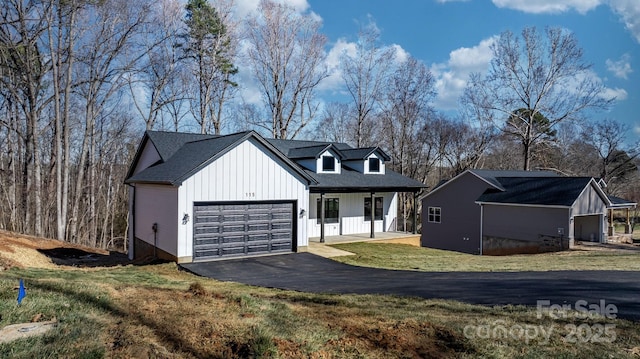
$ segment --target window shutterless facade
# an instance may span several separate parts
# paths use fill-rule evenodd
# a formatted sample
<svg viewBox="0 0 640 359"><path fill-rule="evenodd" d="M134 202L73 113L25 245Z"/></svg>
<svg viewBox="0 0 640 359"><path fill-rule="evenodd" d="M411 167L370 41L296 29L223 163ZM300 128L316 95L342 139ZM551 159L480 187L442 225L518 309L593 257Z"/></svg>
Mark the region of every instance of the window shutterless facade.
<svg viewBox="0 0 640 359"><path fill-rule="evenodd" d="M375 197L375 207L374 212L375 220L383 220L383 197ZM371 221L371 197L364 197L364 213L365 221Z"/></svg>
<svg viewBox="0 0 640 359"><path fill-rule="evenodd" d="M331 172L335 171L335 161L334 157L330 156L322 156L322 170L325 172Z"/></svg>
<svg viewBox="0 0 640 359"><path fill-rule="evenodd" d="M380 172L380 160L377 158L372 158L374 157L370 158L369 159L369 172Z"/></svg>
<svg viewBox="0 0 640 359"><path fill-rule="evenodd" d="M439 207L428 207L428 222L433 223L441 223L441 208Z"/></svg>
<svg viewBox="0 0 640 359"><path fill-rule="evenodd" d="M339 223L339 198L325 198L324 215L325 213L325 223ZM320 199L317 199L317 223L320 224L321 222L321 204Z"/></svg>

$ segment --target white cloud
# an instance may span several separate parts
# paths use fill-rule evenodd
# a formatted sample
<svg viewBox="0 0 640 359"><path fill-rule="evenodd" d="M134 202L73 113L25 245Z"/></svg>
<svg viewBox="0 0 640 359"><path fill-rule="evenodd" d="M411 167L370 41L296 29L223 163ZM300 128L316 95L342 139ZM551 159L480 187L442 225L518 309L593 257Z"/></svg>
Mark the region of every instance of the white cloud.
<svg viewBox="0 0 640 359"><path fill-rule="evenodd" d="M535 14L548 13L562 13L574 9L580 13L583 14L595 8L602 3L602 0L493 0L493 3L500 8L507 8ZM634 2L638 0L630 0Z"/></svg>
<svg viewBox="0 0 640 359"><path fill-rule="evenodd" d="M318 89L322 91L339 91L344 90L344 84L340 67L341 56L355 57L357 54L357 46L355 42L349 42L342 38L333 45L327 54L326 62L325 63L329 72L329 76L321 81ZM394 64L400 64L404 62L411 56L401 45L393 44L393 45L382 47L381 52L391 48L394 54Z"/></svg>
<svg viewBox="0 0 640 359"><path fill-rule="evenodd" d="M436 80L436 84L437 96L435 102L436 108L443 110L451 110L457 107L458 100L467 84L470 73L478 72L485 73L492 58L491 46L498 37L492 37L481 41L477 46L469 48L460 48L451 52L447 62L432 65L431 70Z"/></svg>
<svg viewBox="0 0 640 359"><path fill-rule="evenodd" d="M348 42L343 39L339 39L328 52L326 60L326 65L330 75L319 84L319 90L326 91L334 91L339 90L342 86L342 75L340 69L340 59L343 55L350 56L355 56L357 50L356 48L356 44L352 42Z"/></svg>
<svg viewBox="0 0 640 359"><path fill-rule="evenodd" d="M608 0L611 7L621 18L627 29L636 39L640 44L640 1L636 0Z"/></svg>
<svg viewBox="0 0 640 359"><path fill-rule="evenodd" d="M640 0L492 0L495 6L502 8L506 8L534 14L554 14L566 12L574 10L581 14L584 14L600 5L608 5L621 19L628 31L640 42ZM455 0L437 0L440 2L457 1Z"/></svg>
<svg viewBox="0 0 640 359"><path fill-rule="evenodd" d="M605 88L602 94L601 95L602 98L607 99L614 99L617 101L622 101L627 99L628 95L627 91L623 89L619 88Z"/></svg>
<svg viewBox="0 0 640 359"><path fill-rule="evenodd" d="M397 64L401 64L405 62L410 56L410 54L399 45L398 44L394 44L390 46L393 49L394 53L394 59Z"/></svg>
<svg viewBox="0 0 640 359"><path fill-rule="evenodd" d="M639 135L640 135L640 125L636 125L634 128L634 132Z"/></svg>
<svg viewBox="0 0 640 359"><path fill-rule="evenodd" d="M623 79L628 79L628 75L633 72L630 62L631 59L629 54L625 54L617 61L609 59L606 60L606 64L607 70L613 73L617 77Z"/></svg>
<svg viewBox="0 0 640 359"><path fill-rule="evenodd" d="M247 15L256 11L259 5L260 0L236 0L236 10L239 17L241 18ZM286 4L291 6L299 12L303 12L307 10L310 6L307 0L275 0L275 2ZM311 16L318 16L315 13Z"/></svg>

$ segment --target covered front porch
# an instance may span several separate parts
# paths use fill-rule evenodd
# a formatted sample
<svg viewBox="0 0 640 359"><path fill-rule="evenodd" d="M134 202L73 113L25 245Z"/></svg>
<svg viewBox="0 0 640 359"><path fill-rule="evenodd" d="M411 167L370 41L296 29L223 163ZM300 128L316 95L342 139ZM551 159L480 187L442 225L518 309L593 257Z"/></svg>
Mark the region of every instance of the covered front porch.
<svg viewBox="0 0 640 359"><path fill-rule="evenodd" d="M633 243L632 234L631 211L635 209L638 203L631 202L617 197L610 196L609 199L612 205L608 208L607 223L607 242L628 242ZM615 230L614 218L616 217L616 213L620 214L622 212L624 220L623 228L623 233L617 233Z"/></svg>
<svg viewBox="0 0 640 359"><path fill-rule="evenodd" d="M347 241L360 241L364 239L384 238L386 233L396 233L398 221L398 207L403 205L399 200L398 190L403 190L411 200L410 202L411 210L403 207L405 211L411 213L412 223L417 223L417 194L421 188L400 188L346 188L342 191L334 189L330 191L312 190L310 194L310 212L308 218L308 232L310 241L316 240L321 243L325 243L328 237L335 241L337 237Z"/></svg>
<svg viewBox="0 0 640 359"><path fill-rule="evenodd" d="M387 232L375 233L375 238L372 238L370 233L364 233L344 235L326 236L325 235L324 242L322 242L320 237L309 237L309 243L322 243L327 245L347 243L371 241L399 243L403 243L412 244L408 242L415 241L419 246L420 235L411 233L390 231L392 232Z"/></svg>
<svg viewBox="0 0 640 359"><path fill-rule="evenodd" d="M403 232L385 232L376 234L376 238L371 238L370 233L365 233L346 235L329 236L325 237L324 242L320 242L320 237L310 237L308 251L313 254L327 258L350 255L353 255L353 253L330 246L336 244L362 242L391 243L408 244L420 247L420 235Z"/></svg>

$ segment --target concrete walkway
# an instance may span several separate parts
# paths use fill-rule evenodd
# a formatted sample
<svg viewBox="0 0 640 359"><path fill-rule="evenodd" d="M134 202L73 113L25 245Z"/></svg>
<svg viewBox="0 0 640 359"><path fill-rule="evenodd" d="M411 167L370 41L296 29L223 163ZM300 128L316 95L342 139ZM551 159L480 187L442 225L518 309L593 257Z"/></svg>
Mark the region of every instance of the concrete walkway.
<svg viewBox="0 0 640 359"><path fill-rule="evenodd" d="M354 253L338 249L322 243L314 242L309 242L308 252L325 258L330 258L334 257L343 256L354 255Z"/></svg>
<svg viewBox="0 0 640 359"><path fill-rule="evenodd" d="M393 243L409 244L419 246L420 235L401 232L384 232L382 233L376 233L376 238L370 238L370 233L338 236L327 236L324 243L320 243L320 237L315 237L309 238L308 252L325 258L330 258L340 256L355 255L353 253L332 247L331 245L338 244L360 242Z"/></svg>

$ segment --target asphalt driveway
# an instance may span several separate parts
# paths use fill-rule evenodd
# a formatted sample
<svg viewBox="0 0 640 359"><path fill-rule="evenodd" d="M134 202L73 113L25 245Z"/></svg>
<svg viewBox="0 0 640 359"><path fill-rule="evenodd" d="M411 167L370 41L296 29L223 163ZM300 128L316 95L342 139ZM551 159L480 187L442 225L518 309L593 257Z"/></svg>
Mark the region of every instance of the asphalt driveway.
<svg viewBox="0 0 640 359"><path fill-rule="evenodd" d="M628 271L560 271L538 272L423 272L390 270L352 266L337 262L308 253L293 254L182 264L183 268L195 274L224 281L231 281L258 286L308 292L346 294L386 294L427 298L451 299L475 304L490 305L503 305L507 304L536 306L538 300L548 300L550 304L568 304L575 308L576 301L586 301L587 305L613 304L618 309L618 317L640 320L640 272Z"/></svg>

